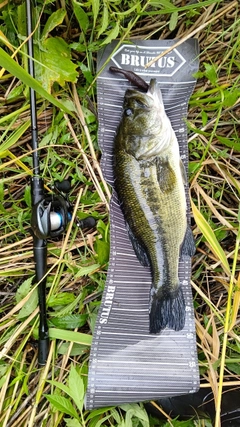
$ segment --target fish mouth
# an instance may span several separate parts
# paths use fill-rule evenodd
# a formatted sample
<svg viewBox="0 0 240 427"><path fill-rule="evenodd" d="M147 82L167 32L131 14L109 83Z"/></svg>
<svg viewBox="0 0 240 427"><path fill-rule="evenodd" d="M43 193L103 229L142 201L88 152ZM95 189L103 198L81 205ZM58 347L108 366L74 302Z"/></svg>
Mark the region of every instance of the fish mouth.
<svg viewBox="0 0 240 427"><path fill-rule="evenodd" d="M125 105L127 106L131 104L132 100L134 100L140 106L147 108L151 108L154 107L158 109L160 111L164 111L162 96L157 80L154 78L150 80L150 81L147 92L145 91L133 89L128 89L125 93Z"/></svg>

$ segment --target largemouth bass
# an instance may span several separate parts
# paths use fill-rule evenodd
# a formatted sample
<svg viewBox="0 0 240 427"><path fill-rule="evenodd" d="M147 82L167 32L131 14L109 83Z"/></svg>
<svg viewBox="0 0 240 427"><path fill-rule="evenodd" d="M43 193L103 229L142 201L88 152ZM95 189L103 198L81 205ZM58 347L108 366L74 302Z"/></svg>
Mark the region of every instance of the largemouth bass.
<svg viewBox="0 0 240 427"><path fill-rule="evenodd" d="M167 326L177 331L183 329L185 322L185 304L182 289L179 282L178 273L179 257L184 254L191 256L195 253L195 246L192 233L187 223L185 190L186 174L180 158L178 141L165 111L161 94L156 79L152 79L146 94L136 90L127 90L125 94L122 118L116 134L114 145L114 166L115 186L131 240L138 259L143 265L151 267L152 277L152 284L149 301L149 333L158 333Z"/></svg>

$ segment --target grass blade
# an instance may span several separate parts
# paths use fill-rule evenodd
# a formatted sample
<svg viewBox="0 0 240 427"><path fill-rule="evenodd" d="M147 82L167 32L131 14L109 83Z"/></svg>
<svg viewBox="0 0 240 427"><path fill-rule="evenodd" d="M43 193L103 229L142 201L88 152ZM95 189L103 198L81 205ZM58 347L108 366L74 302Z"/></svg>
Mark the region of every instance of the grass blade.
<svg viewBox="0 0 240 427"><path fill-rule="evenodd" d="M222 265L227 273L230 273L230 269L229 264L227 258L214 233L214 232L201 213L191 199L191 203L193 215L196 223L205 238L209 244L212 251L215 255L221 262Z"/></svg>
<svg viewBox="0 0 240 427"><path fill-rule="evenodd" d="M58 339L67 341L71 341L77 343L85 345L90 346L92 341L92 336L87 334L76 332L59 329L51 328L49 330L49 335L51 339Z"/></svg>

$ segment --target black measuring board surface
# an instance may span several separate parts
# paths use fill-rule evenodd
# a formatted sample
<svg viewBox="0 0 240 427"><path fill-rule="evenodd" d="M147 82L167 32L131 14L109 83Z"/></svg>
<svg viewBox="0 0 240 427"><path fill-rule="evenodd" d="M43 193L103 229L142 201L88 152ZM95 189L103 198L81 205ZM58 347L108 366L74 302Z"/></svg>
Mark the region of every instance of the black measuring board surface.
<svg viewBox="0 0 240 427"><path fill-rule="evenodd" d="M86 404L88 409L130 402L138 402L194 392L199 389L199 378L192 294L190 282L191 270L191 259L187 256L182 257L179 264L179 278L182 286L186 304L186 320L184 329L176 332L167 328L158 335L149 334L149 295L151 284L151 270L139 263L131 244L114 188L110 206L110 225L111 247L109 266L105 288L97 320L91 349ZM157 79L162 93L165 109L177 137L182 161L187 169L188 163L187 130L185 120L187 115L188 101L195 85L193 75L198 69L198 43L193 39L182 44L149 68L145 68L146 63L174 44L174 40L148 41L134 41L134 44L125 44L116 49L117 42L110 43L99 58L99 70L111 54L111 59L98 78L97 96L98 100L99 130L98 134L99 144L102 151L101 167L106 181L114 187L113 170L112 166L114 137L121 118L123 100L126 89L135 87L119 74L111 74L108 69L112 65L133 71L140 76L148 83L153 76ZM186 192L189 218L189 205L188 186Z"/></svg>

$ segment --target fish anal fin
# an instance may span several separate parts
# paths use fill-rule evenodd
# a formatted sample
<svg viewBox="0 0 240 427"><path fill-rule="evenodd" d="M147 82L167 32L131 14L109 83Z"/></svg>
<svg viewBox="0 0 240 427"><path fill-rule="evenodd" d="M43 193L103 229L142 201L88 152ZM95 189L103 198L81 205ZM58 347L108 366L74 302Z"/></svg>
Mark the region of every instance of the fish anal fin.
<svg viewBox="0 0 240 427"><path fill-rule="evenodd" d="M176 176L173 169L170 164L168 160L163 161L161 160L157 162L157 177L160 188L160 189L163 193L167 193L171 191L175 185L176 181Z"/></svg>
<svg viewBox="0 0 240 427"><path fill-rule="evenodd" d="M180 286L177 291L173 294L169 293L158 296L156 292L151 296L151 303L149 315L149 330L150 334L156 334L160 332L167 327L176 331L183 330L185 323L185 304L183 292Z"/></svg>
<svg viewBox="0 0 240 427"><path fill-rule="evenodd" d="M184 239L182 243L180 251L180 255L187 255L191 257L195 254L196 250L195 242L192 231L188 223Z"/></svg>
<svg viewBox="0 0 240 427"><path fill-rule="evenodd" d="M144 247L143 246L135 236L128 224L126 224L126 226L132 245L134 250L139 261L142 265L146 267L150 267L150 261L147 253Z"/></svg>

